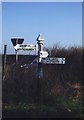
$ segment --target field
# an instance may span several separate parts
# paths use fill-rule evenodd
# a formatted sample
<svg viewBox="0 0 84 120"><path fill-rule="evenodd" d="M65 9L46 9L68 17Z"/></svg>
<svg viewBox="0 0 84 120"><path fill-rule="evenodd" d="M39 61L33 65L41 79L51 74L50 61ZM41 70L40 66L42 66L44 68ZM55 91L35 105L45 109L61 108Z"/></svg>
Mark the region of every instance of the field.
<svg viewBox="0 0 84 120"><path fill-rule="evenodd" d="M7 57L7 63L5 67L5 77L3 81L2 88L3 86L3 96L2 94L3 100L3 109L2 114L3 118L9 118L13 117L18 118L83 118L83 112L84 108L82 103L84 98L83 95L83 90L84 86L82 74L82 57L84 53L84 52L83 48L72 47L67 49L63 48L57 48L57 46L52 47L54 48L45 48L49 53L49 57L65 57L66 61L66 65L46 65L42 64L43 77L42 77L38 80L36 73L37 73L37 64L31 65L29 65L26 67L21 68L20 66L24 63L28 64L32 62L35 57L36 56L19 56L19 60L18 64L14 63L15 59L15 56L11 55Z"/></svg>

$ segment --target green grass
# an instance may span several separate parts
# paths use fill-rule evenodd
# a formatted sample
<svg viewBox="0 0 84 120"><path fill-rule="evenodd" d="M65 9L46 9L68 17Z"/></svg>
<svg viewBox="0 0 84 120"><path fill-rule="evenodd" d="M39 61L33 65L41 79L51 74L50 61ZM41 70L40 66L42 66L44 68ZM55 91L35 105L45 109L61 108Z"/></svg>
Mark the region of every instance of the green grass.
<svg viewBox="0 0 84 120"><path fill-rule="evenodd" d="M33 104L35 103L29 104L24 103L22 104L23 103L15 104L3 104L3 110L7 111L11 112L9 111L13 111L15 112L16 110L17 115L19 110L19 113L23 113L23 117L27 112L32 116L33 115L42 115L40 116L44 115L48 117L48 115L51 115L53 117L58 117L56 116L61 117L61 116L64 117L69 116L69 118L72 114L72 118L74 116L79 118L83 118L84 117L83 114L83 109L84 109L82 105L82 102L80 101L71 101L73 100L66 97L61 96L59 97L60 96L56 97L54 97L56 96L52 97L51 102L53 102L52 105L46 104Z"/></svg>

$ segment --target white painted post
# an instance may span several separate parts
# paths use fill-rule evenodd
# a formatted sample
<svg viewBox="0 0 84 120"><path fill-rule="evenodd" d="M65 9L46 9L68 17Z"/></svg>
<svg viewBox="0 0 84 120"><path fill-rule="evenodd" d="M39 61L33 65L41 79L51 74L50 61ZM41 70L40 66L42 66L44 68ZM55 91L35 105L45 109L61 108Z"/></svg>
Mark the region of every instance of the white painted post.
<svg viewBox="0 0 84 120"><path fill-rule="evenodd" d="M16 58L16 63L18 63L18 50L15 50ZM18 38L16 41L16 46L18 43Z"/></svg>
<svg viewBox="0 0 84 120"><path fill-rule="evenodd" d="M15 50L16 58L16 63L18 63L18 50Z"/></svg>
<svg viewBox="0 0 84 120"><path fill-rule="evenodd" d="M37 76L37 100L36 100L39 105L41 98L41 85L40 84L42 76L43 78L43 74L42 71L43 73L42 67L42 63L41 62L42 58L40 56L40 51L43 51L43 43L44 39L42 37L40 33L39 35L36 40L37 40L38 48L38 63Z"/></svg>
<svg viewBox="0 0 84 120"><path fill-rule="evenodd" d="M40 56L40 51L43 51L43 43L44 39L43 39L41 34L39 34L39 35L36 40L37 40L38 48L38 63L40 63L42 58Z"/></svg>

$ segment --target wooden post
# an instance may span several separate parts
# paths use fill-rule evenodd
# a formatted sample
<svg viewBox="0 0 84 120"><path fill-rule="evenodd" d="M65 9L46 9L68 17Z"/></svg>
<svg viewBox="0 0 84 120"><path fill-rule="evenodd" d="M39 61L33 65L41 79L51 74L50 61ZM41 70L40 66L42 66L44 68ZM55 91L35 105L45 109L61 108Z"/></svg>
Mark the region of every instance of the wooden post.
<svg viewBox="0 0 84 120"><path fill-rule="evenodd" d="M6 55L7 49L7 45L4 45L4 65L6 65Z"/></svg>
<svg viewBox="0 0 84 120"><path fill-rule="evenodd" d="M7 49L7 45L4 45L4 53L3 58L3 62L2 75L3 79L5 74L6 61L6 55Z"/></svg>

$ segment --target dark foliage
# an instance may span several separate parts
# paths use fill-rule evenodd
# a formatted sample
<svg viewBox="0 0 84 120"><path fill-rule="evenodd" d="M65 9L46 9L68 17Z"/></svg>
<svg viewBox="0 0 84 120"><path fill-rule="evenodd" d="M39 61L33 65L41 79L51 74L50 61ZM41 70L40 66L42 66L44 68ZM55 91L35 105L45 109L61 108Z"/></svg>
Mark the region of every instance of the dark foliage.
<svg viewBox="0 0 84 120"><path fill-rule="evenodd" d="M64 65L42 65L43 73L43 78L39 79L39 87L38 84L38 79L36 75L37 71L37 64L32 65L27 68L21 68L20 66L21 62L20 62L17 64L9 65L10 62L12 58L9 56L6 68L5 69L5 77L3 81L3 105L6 104L10 104L10 105L14 104L21 105L25 103L26 104L37 104L37 98L39 93L39 98L40 104L43 104L49 106L54 106L58 109L59 105L65 105L66 107L68 106L64 103L65 104L60 104L57 99L58 98L61 96L62 97L64 96L65 99L71 99L73 102L73 100L78 101L82 98L82 94L81 92L83 84L82 71L82 55L84 54L84 50L81 48L69 48L67 49L63 48L57 49L57 47L52 48L54 49L46 48L45 49L49 52L49 56L52 57L65 57L66 61L66 64ZM29 64L34 58L33 56L32 60L28 57L27 60L29 59L30 60L25 62L27 63L28 62ZM24 58L23 58L24 60L27 56ZM77 110L76 114L78 112ZM60 108L61 110L61 107ZM68 111L68 108L67 109Z"/></svg>

